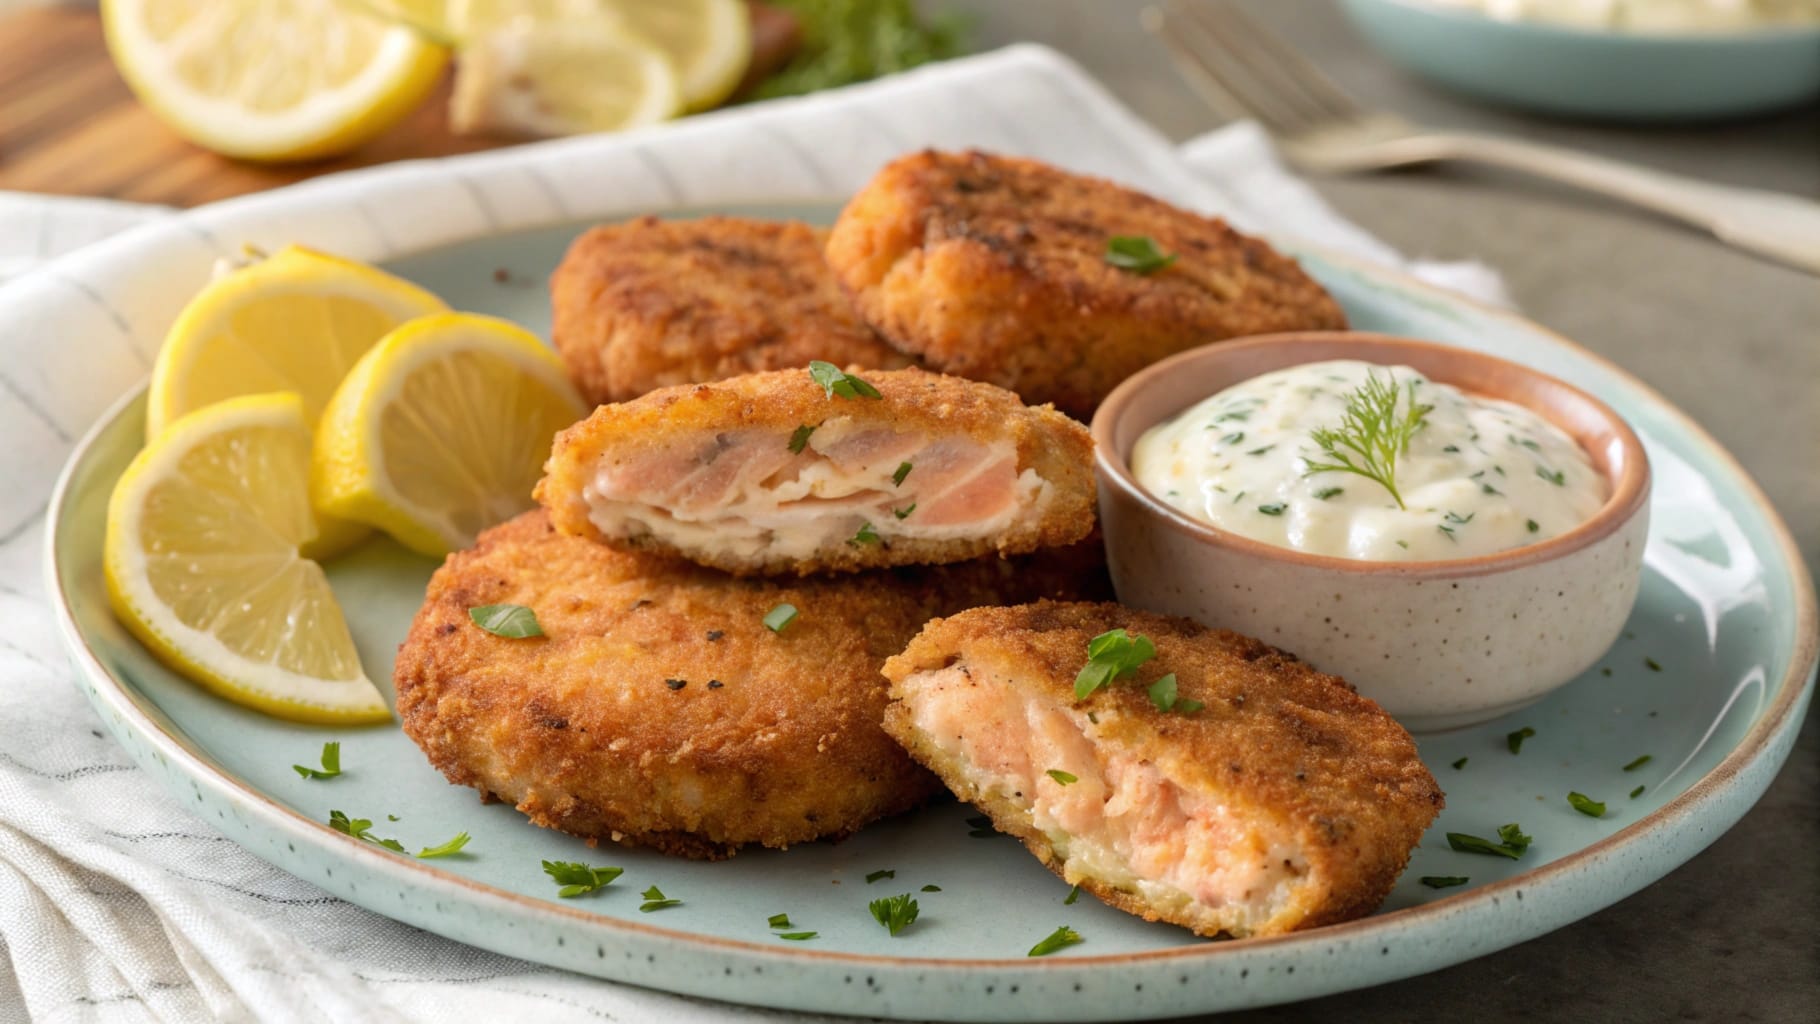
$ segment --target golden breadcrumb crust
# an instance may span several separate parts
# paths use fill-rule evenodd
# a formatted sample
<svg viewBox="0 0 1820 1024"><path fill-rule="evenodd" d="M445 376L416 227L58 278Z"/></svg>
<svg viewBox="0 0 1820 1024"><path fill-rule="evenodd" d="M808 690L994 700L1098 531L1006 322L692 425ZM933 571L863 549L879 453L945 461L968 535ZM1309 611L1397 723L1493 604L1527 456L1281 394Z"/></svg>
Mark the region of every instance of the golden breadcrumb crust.
<svg viewBox="0 0 1820 1024"><path fill-rule="evenodd" d="M405 731L451 781L512 802L537 825L690 857L719 858L750 842L774 847L850 833L866 823L919 804L940 787L880 729L886 689L878 667L930 617L985 603L1108 592L1097 544L1015 561L994 559L926 570L897 570L832 581L742 581L683 562L624 552L556 532L542 511L532 511L483 534L474 549L452 554L436 573L395 664L396 700ZM545 636L509 640L483 631L468 617L470 608L504 602L532 607ZM783 602L798 608L798 619L778 634L763 625L765 614Z"/></svg>
<svg viewBox="0 0 1820 1024"><path fill-rule="evenodd" d="M877 337L859 318L823 260L825 231L797 222L771 222L719 216L670 221L648 216L621 223L597 226L575 239L551 280L554 343L581 393L594 404L631 399L659 387L720 379L746 372L803 366L815 359L875 368L901 368L912 361Z"/></svg>
<svg viewBox="0 0 1820 1024"><path fill-rule="evenodd" d="M1322 674L1288 654L1238 634L1108 603L1039 602L1023 606L979 608L929 623L902 654L887 661L883 672L894 684L884 727L921 763L935 771L960 799L976 803L1000 830L1015 835L1052 870L1072 882L1046 836L1032 825L1029 800L981 791L971 780L971 767L914 727L901 682L915 674L965 663L973 680L1007 679L1039 700L1075 707L1074 684L1092 637L1118 627L1151 638L1158 653L1135 676L1145 684L1170 671L1177 675L1179 699L1201 701L1206 707L1188 714L1159 711L1141 686L1118 680L1078 706L1094 715L1086 735L1105 753L1150 763L1185 790L1215 797L1238 815L1278 834L1287 828L1307 861L1305 881L1281 911L1238 935L1278 934L1347 920L1371 913L1390 892L1416 843L1443 806L1443 795L1407 732L1378 706L1337 677ZM1218 916L1160 909L1140 895L1097 878L1078 877L1080 885L1104 901L1148 920L1167 920L1209 936L1236 933Z"/></svg>
<svg viewBox="0 0 1820 1024"><path fill-rule="evenodd" d="M1095 526L1095 499L1091 436L1083 425L1049 407L1026 407L1016 395L994 386L912 368L893 371L857 371L882 394L880 399L830 397L805 369L745 375L718 382L667 388L627 402L601 406L588 418L558 433L536 495L561 531L606 542L665 551L736 574L849 572L880 567L958 562L990 554L1013 555L1080 542ZM831 544L807 560L766 553L750 561L717 549L677 549L658 536L605 537L591 520L583 490L603 462L613 464L657 452L699 450L702 436L751 429L775 431L781 445L801 425L812 425L834 416L851 417L861 423L934 438L963 436L986 444L1008 439L1015 445L1019 472L1033 470L1053 487L1053 497L1042 516L997 534L947 539L900 538L887 545Z"/></svg>
<svg viewBox="0 0 1820 1024"><path fill-rule="evenodd" d="M981 153L925 151L896 159L847 203L830 235L826 257L867 322L897 346L936 370L994 383L1085 420L1118 382L1165 356L1218 340L1286 330L1344 328L1347 322L1337 303L1291 259L1230 226L1101 179L1073 174L1040 162ZM1113 236L1145 236L1177 261L1147 276L1114 267L1105 260Z"/></svg>

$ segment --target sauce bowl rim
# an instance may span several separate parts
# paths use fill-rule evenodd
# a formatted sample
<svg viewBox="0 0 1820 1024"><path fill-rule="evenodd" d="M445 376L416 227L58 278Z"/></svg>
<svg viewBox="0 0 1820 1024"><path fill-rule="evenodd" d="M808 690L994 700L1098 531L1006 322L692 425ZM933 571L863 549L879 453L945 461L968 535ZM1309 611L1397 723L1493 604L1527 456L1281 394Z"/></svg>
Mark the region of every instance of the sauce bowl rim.
<svg viewBox="0 0 1820 1024"><path fill-rule="evenodd" d="M1099 480L1134 501L1160 525L1205 544L1242 554L1348 575L1383 576L1422 580L1486 576L1548 562L1572 555L1613 534L1647 506L1651 473L1645 448L1627 421L1602 401L1582 389L1531 367L1470 349L1391 334L1356 331L1299 331L1250 336L1202 345L1150 365L1117 385L1096 411L1090 425ZM1474 361L1560 389L1575 397L1605 422L1623 452L1618 476L1601 466L1612 492L1592 516L1564 533L1536 543L1473 557L1417 561L1376 561L1310 553L1249 538L1193 518L1161 501L1135 480L1127 452L1118 451L1113 438L1138 395L1164 378L1180 374L1194 365L1267 348L1289 351L1319 345L1354 342L1432 357ZM1527 408L1564 431L1557 414L1506 394L1470 391ZM1290 359L1264 373L1322 361L1326 358ZM1190 407L1183 406L1142 425L1140 434ZM1381 352L1353 357L1386 367ZM1437 375L1422 371L1436 382L1462 386L1444 374Z"/></svg>

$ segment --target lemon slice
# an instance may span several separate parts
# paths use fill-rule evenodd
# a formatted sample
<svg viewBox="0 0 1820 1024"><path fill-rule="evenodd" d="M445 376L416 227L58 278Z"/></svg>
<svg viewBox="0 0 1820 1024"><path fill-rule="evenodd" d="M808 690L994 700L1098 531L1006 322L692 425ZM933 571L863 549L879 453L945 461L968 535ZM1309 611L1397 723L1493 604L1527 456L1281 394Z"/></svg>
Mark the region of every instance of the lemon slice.
<svg viewBox="0 0 1820 1024"><path fill-rule="evenodd" d="M470 546L479 532L528 508L555 432L579 419L588 410L566 377L561 361L536 337L509 322L472 314L439 314L412 321L387 336L360 360L332 398L317 429L311 487L319 506L333 514L379 527L413 550L434 556Z"/></svg>
<svg viewBox="0 0 1820 1024"><path fill-rule="evenodd" d="M485 31L517 21L568 21L611 17L605 9L607 0L348 0L387 19L409 25L432 40L450 46L463 46Z"/></svg>
<svg viewBox="0 0 1820 1024"><path fill-rule="evenodd" d="M606 4L627 28L663 50L676 67L686 109L696 111L714 107L731 95L746 72L752 53L750 17L742 0L606 0Z"/></svg>
<svg viewBox="0 0 1820 1024"><path fill-rule="evenodd" d="M448 58L445 50L417 32L337 0L265 0L255 3L220 0L103 0L102 15L108 47L124 78L146 106L188 139L228 156L267 161L315 159L348 151L385 130L418 105L436 84Z"/></svg>
<svg viewBox="0 0 1820 1024"><path fill-rule="evenodd" d="M500 26L474 38L462 54L450 103L451 124L457 132L552 136L632 129L671 118L684 110L683 92L675 67L662 50L621 28L610 19L542 22L526 19Z"/></svg>
<svg viewBox="0 0 1820 1024"><path fill-rule="evenodd" d="M148 436L155 437L176 418L232 396L290 390L302 396L306 415L312 424L345 374L368 349L393 328L415 317L446 310L446 305L432 293L371 267L292 245L271 256L212 281L189 302L171 328L155 361L148 399Z"/></svg>
<svg viewBox="0 0 1820 1024"><path fill-rule="evenodd" d="M299 547L317 532L307 493L311 436L301 400L290 393L236 397L183 418L149 443L130 464L111 494L104 544L104 577L110 600L120 620L164 663L229 700L289 719L327 723L375 722L391 717L382 695L363 672L345 621L319 565L299 555Z"/></svg>

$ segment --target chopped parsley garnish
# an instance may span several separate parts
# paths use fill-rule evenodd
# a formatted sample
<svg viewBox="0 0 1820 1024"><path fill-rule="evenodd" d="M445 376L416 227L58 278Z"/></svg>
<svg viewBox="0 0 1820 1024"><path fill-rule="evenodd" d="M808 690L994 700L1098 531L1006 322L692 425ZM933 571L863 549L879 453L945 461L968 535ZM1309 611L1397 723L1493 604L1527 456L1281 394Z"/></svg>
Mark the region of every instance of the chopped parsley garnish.
<svg viewBox="0 0 1820 1024"><path fill-rule="evenodd" d="M483 630L500 637L516 639L544 636L543 632L532 609L523 605L511 604L496 604L469 608L470 619Z"/></svg>
<svg viewBox="0 0 1820 1024"><path fill-rule="evenodd" d="M1445 535L1452 541L1457 543L1457 539L1454 535L1454 529L1446 525L1438 525L1437 529Z"/></svg>
<svg viewBox="0 0 1820 1024"><path fill-rule="evenodd" d="M1281 516L1287 507L1281 503L1269 503L1258 506L1258 511L1262 514L1270 516Z"/></svg>
<svg viewBox="0 0 1820 1024"><path fill-rule="evenodd" d="M870 522L863 522L854 537L847 542L851 545L856 546L879 543L881 539Z"/></svg>
<svg viewBox="0 0 1820 1024"><path fill-rule="evenodd" d="M1452 767L1456 770L1460 770L1468 763L1469 759L1468 757L1462 757L1452 762Z"/></svg>
<svg viewBox="0 0 1820 1024"><path fill-rule="evenodd" d="M679 899L667 898L657 886L653 885L642 893L643 901L638 909L646 913L679 905L683 902Z"/></svg>
<svg viewBox="0 0 1820 1024"><path fill-rule="evenodd" d="M1164 254L1153 239L1147 236L1114 236L1109 239L1104 257L1105 262L1117 268L1141 275L1148 275L1167 267L1177 260L1178 254Z"/></svg>
<svg viewBox="0 0 1820 1024"><path fill-rule="evenodd" d="M1089 661L1079 673L1075 682L1075 693L1077 700L1083 700L1115 679L1133 675L1138 667L1155 656L1154 644L1145 636L1129 634L1125 629L1119 628L1103 633L1093 638L1088 645Z"/></svg>
<svg viewBox="0 0 1820 1024"><path fill-rule="evenodd" d="M913 464L907 461L901 463L894 472L892 476L893 486L900 486L904 480L913 469Z"/></svg>
<svg viewBox="0 0 1820 1024"><path fill-rule="evenodd" d="M894 937L917 919L919 909L916 898L907 893L872 901L867 905L872 916Z"/></svg>
<svg viewBox="0 0 1820 1024"><path fill-rule="evenodd" d="M1450 444L1440 449L1445 453L1459 453L1460 449L1455 445Z"/></svg>
<svg viewBox="0 0 1820 1024"><path fill-rule="evenodd" d="M330 741L324 743L320 757L321 769L314 769L301 765L293 765L293 769L303 778L321 780L335 777L341 774L339 755L340 745L338 741Z"/></svg>
<svg viewBox="0 0 1820 1024"><path fill-rule="evenodd" d="M1081 891L1081 886L1078 884L1074 884L1069 893L1063 900L1063 905L1071 905L1075 904Z"/></svg>
<svg viewBox="0 0 1820 1024"><path fill-rule="evenodd" d="M1178 682L1174 673L1170 673L1158 679L1147 687L1147 693L1154 705L1160 710L1165 712L1174 711L1185 714L1200 710L1205 706L1200 702L1178 698Z"/></svg>
<svg viewBox="0 0 1820 1024"><path fill-rule="evenodd" d="M1622 771L1630 772L1642 767L1653 760L1652 755L1646 754L1640 756L1622 767Z"/></svg>
<svg viewBox="0 0 1820 1024"><path fill-rule="evenodd" d="M1078 944L1084 941L1077 931L1064 925L1034 945L1027 954L1031 957L1044 956L1071 945Z"/></svg>
<svg viewBox="0 0 1820 1024"><path fill-rule="evenodd" d="M1457 512L1449 511L1444 514L1444 521L1458 525L1463 525L1471 522L1477 513L1470 513L1462 518Z"/></svg>
<svg viewBox="0 0 1820 1024"><path fill-rule="evenodd" d="M464 831L459 833L445 843L436 846L423 848L416 856L420 859L440 857L455 854L465 847L472 837Z"/></svg>
<svg viewBox="0 0 1820 1024"><path fill-rule="evenodd" d="M1419 430L1433 406L1416 402L1412 385L1407 402L1401 399L1404 390L1393 374L1381 379L1375 372L1368 372L1367 381L1348 393L1345 410L1338 426L1313 429L1309 436L1330 461L1305 463L1304 476L1324 472L1349 472L1377 482L1389 492L1401 510L1406 507L1396 487L1395 474L1397 458L1407 450L1411 438Z"/></svg>
<svg viewBox="0 0 1820 1024"><path fill-rule="evenodd" d="M1538 443L1530 439L1524 438L1520 439L1513 435L1507 435L1508 440L1514 445L1518 445L1540 453L1541 448Z"/></svg>
<svg viewBox="0 0 1820 1024"><path fill-rule="evenodd" d="M1398 539L1396 542L1400 548L1407 549L1409 545L1408 545L1407 541Z"/></svg>
<svg viewBox="0 0 1820 1024"><path fill-rule="evenodd" d="M1058 769L1048 769L1045 774L1051 778L1059 785L1065 786L1077 782L1079 777L1064 770Z"/></svg>
<svg viewBox="0 0 1820 1024"><path fill-rule="evenodd" d="M1629 795L1629 799L1634 799L1641 795L1645 791L1646 787L1642 785L1639 785L1632 790Z"/></svg>
<svg viewBox="0 0 1820 1024"><path fill-rule="evenodd" d="M768 917L768 926L774 929L781 928L791 928L792 924L786 912L774 915Z"/></svg>
<svg viewBox="0 0 1820 1024"><path fill-rule="evenodd" d="M783 940L796 941L802 941L812 939L818 937L818 933L814 931L797 931L791 932L778 933L776 937Z"/></svg>
<svg viewBox="0 0 1820 1024"><path fill-rule="evenodd" d="M1531 845L1532 839L1521 832L1516 822L1499 827L1498 834L1501 842L1495 843L1480 837L1462 833L1448 832L1446 836L1450 847L1455 851L1500 856L1515 860Z"/></svg>
<svg viewBox="0 0 1820 1024"><path fill-rule="evenodd" d="M794 605L787 603L782 603L773 607L762 619L764 626L773 632L780 634L794 622L798 615L798 610Z"/></svg>
<svg viewBox="0 0 1820 1024"><path fill-rule="evenodd" d="M1332 486L1321 489L1315 492L1314 497L1318 500L1326 501L1343 493L1343 487Z"/></svg>
<svg viewBox="0 0 1820 1024"><path fill-rule="evenodd" d="M1247 409L1227 412L1215 418L1212 422L1217 423L1231 421L1237 421L1242 422L1247 421L1253 410Z"/></svg>
<svg viewBox="0 0 1820 1024"><path fill-rule="evenodd" d="M1644 663L1648 669L1655 672L1662 672L1662 666L1654 659L1650 657L1644 657Z"/></svg>
<svg viewBox="0 0 1820 1024"><path fill-rule="evenodd" d="M543 870L560 886L558 896L564 898L572 898L594 892L608 885L624 873L620 867L592 867L576 862L559 862L546 860L541 862Z"/></svg>
<svg viewBox="0 0 1820 1024"><path fill-rule="evenodd" d="M1528 532L1533 533L1539 532L1539 525L1534 519L1525 520Z"/></svg>
<svg viewBox="0 0 1820 1024"><path fill-rule="evenodd" d="M1565 482L1565 476L1563 470L1549 471L1540 466L1536 466L1536 474L1543 479L1557 486L1564 486Z"/></svg>
<svg viewBox="0 0 1820 1024"><path fill-rule="evenodd" d="M1449 888L1467 884L1470 880L1468 876L1422 876L1419 880L1421 884L1433 889Z"/></svg>
<svg viewBox="0 0 1820 1024"><path fill-rule="evenodd" d="M920 891L925 892L938 892L942 891L940 887L934 884L927 884L922 887Z"/></svg>
<svg viewBox="0 0 1820 1024"><path fill-rule="evenodd" d="M1526 726L1507 734L1506 738L1507 748L1511 754L1518 754L1525 740L1536 735L1535 729Z"/></svg>
<svg viewBox="0 0 1820 1024"><path fill-rule="evenodd" d="M1249 456L1260 456L1266 454L1274 448L1276 444L1271 444L1249 450L1245 454Z"/></svg>
<svg viewBox="0 0 1820 1024"><path fill-rule="evenodd" d="M895 869L887 869L874 871L865 875L865 880L869 885L883 879L891 879L895 878Z"/></svg>
<svg viewBox="0 0 1820 1024"><path fill-rule="evenodd" d="M990 819L985 816L977 816L966 819L966 823L970 826L969 836L975 838L991 838L1000 835L994 828Z"/></svg>
<svg viewBox="0 0 1820 1024"><path fill-rule="evenodd" d="M855 375L845 373L833 364L820 360L810 362L808 371L813 381L824 389L825 396L831 398L837 397L850 400L862 398L879 399L883 396L874 386Z"/></svg>
<svg viewBox="0 0 1820 1024"><path fill-rule="evenodd" d="M808 425L804 424L797 427L792 434L788 444L788 450L794 454L800 454L806 446L813 432L817 429L817 425Z"/></svg>
<svg viewBox="0 0 1820 1024"><path fill-rule="evenodd" d="M1242 430L1225 435L1221 438L1219 443L1224 444L1236 444L1244 440L1245 434Z"/></svg>
<svg viewBox="0 0 1820 1024"><path fill-rule="evenodd" d="M380 838L372 835L369 830L374 823L368 819L351 819L341 811L331 809L328 823L334 830L355 838L398 853L406 853L405 847L396 840Z"/></svg>
<svg viewBox="0 0 1820 1024"><path fill-rule="evenodd" d="M900 509L893 509L893 514L897 519L902 520L908 517L915 509L918 506L913 502L907 507Z"/></svg>
<svg viewBox="0 0 1820 1024"><path fill-rule="evenodd" d="M1491 486L1490 484L1482 483L1481 488L1483 494L1497 496L1501 496L1502 492Z"/></svg>
<svg viewBox="0 0 1820 1024"><path fill-rule="evenodd" d="M1603 802L1595 801L1581 793L1571 791L1567 796L1567 800L1574 809L1589 817L1600 818L1605 814L1606 806Z"/></svg>

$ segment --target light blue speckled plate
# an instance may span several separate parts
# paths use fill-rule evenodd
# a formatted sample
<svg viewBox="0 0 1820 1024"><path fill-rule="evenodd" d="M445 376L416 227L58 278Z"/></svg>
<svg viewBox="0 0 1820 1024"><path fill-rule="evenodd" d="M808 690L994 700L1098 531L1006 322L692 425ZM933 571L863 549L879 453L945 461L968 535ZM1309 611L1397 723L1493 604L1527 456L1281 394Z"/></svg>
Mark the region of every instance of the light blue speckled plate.
<svg viewBox="0 0 1820 1024"><path fill-rule="evenodd" d="M1382 911L1362 921L1277 939L1220 943L1138 920L1086 898L1064 906L1068 889L1008 838L970 839L967 808L949 802L871 827L851 840L698 864L635 850L593 850L447 784L397 728L325 729L276 721L219 701L161 668L109 616L99 572L104 512L110 486L141 443L142 397L135 395L107 415L71 460L50 513L51 588L82 683L120 741L199 815L260 856L342 897L440 934L521 958L637 984L755 1004L895 1017L1030 1020L1158 1017L1300 999L1429 971L1520 942L1588 915L1659 878L1714 840L1758 799L1787 755L1808 700L1816 653L1812 587L1784 527L1737 465L1693 424L1623 372L1537 327L1378 269L1308 252L1305 263L1342 301L1359 327L1453 342L1530 364L1590 389L1627 416L1645 440L1658 478L1645 582L1629 631L1599 667L1531 709L1481 728L1423 739L1421 752L1446 790L1449 803ZM392 261L390 267L466 307L548 329L544 281L574 227L483 237ZM383 680L434 564L378 539L329 567L371 676ZM417 862L351 840L322 825L331 807L385 823L374 830L416 847L465 829L474 839L462 857ZM626 875L595 897L560 901L538 865L545 858L620 865ZM1450 830L1486 834L1514 820L1536 839L1521 862L1454 853L1440 836ZM916 892L923 916L892 939L867 914L869 898ZM346 776L328 783L299 780L290 765L314 762L324 739L341 740ZM1025 958L1029 946L1064 923L1087 941L1046 959ZM780 911L821 937L803 944L775 940L765 918ZM636 893L655 883L682 906L641 915ZM1606 819L1580 816L1563 799L1573 789L1608 802ZM1436 892L1417 883L1419 875L1470 875L1468 886ZM828 206L735 210L829 220ZM1518 756L1506 751L1504 734L1525 725L1536 729ZM865 874L883 868L896 877L868 885ZM1622 766L1645 753L1651 762L1629 773Z"/></svg>

